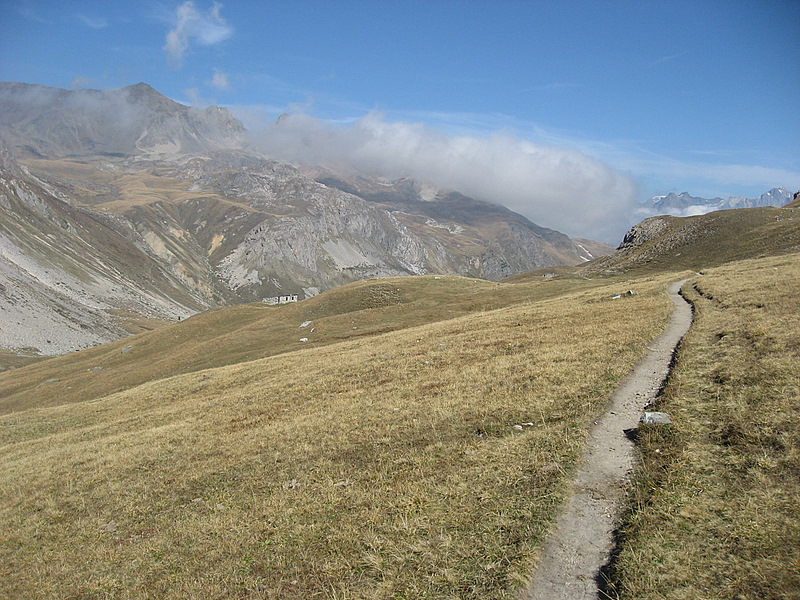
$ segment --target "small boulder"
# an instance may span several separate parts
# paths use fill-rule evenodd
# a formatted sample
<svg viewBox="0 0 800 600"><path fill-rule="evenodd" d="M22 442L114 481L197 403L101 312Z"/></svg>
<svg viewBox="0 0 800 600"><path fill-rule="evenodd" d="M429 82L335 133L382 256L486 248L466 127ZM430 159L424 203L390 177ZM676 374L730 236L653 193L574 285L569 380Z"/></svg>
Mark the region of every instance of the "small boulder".
<svg viewBox="0 0 800 600"><path fill-rule="evenodd" d="M644 424L667 425L673 424L672 423L669 413L659 412L644 412L639 421Z"/></svg>
<svg viewBox="0 0 800 600"><path fill-rule="evenodd" d="M114 520L111 520L111 521L101 527L102 532L107 533L112 533L116 530L117 526L117 525Z"/></svg>

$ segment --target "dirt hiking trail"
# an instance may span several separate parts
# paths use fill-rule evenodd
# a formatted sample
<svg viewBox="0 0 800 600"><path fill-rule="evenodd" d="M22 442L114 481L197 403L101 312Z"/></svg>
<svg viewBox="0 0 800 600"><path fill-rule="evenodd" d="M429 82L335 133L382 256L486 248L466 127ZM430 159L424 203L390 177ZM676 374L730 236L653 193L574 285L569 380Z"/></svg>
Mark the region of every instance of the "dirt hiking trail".
<svg viewBox="0 0 800 600"><path fill-rule="evenodd" d="M675 307L667 329L648 345L648 352L616 390L602 416L595 422L573 483L572 495L542 547L541 559L528 588L522 596L522 600L594 600L598 598L597 576L601 568L609 559L613 546L613 533L618 523L619 512L633 466L634 446L624 432L637 426L644 407L655 398L668 373L675 348L692 323L692 307L678 294L686 279L670 285L667 291Z"/></svg>

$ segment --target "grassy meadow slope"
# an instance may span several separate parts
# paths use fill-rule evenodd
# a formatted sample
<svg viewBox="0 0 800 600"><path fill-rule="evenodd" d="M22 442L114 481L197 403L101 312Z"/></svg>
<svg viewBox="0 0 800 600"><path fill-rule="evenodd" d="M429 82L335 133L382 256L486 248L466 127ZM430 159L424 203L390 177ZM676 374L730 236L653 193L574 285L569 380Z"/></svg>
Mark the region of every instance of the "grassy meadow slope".
<svg viewBox="0 0 800 600"><path fill-rule="evenodd" d="M695 307L697 321L681 346L660 409L670 412L676 424L666 429L640 429L642 463L609 593L624 598L798 598L799 393L798 363L800 268L798 211L784 208L731 211L687 219L666 218L626 247L580 271L560 269L554 279L535 273L495 283L463 278L423 276L357 282L290 306L247 305L209 311L180 323L117 342L0 373L0 598L514 598L531 572L539 545L560 505L589 427L614 389L666 323L671 307L665 287L705 265L729 263L705 270L684 288ZM618 273L617 278L588 279L600 273Z"/></svg>
<svg viewBox="0 0 800 600"><path fill-rule="evenodd" d="M0 414L33 406L39 407L99 397L156 379L275 355L309 346L319 346L351 338L367 338L377 334L519 303L558 296L566 291L599 285L585 280L550 280L539 277L525 285L509 285L456 277L420 276L361 281L338 288L297 304L270 307L260 303L209 310L179 323L118 341L38 363L27 368L0 373ZM311 322L306 328L299 327L307 321Z"/></svg>
<svg viewBox="0 0 800 600"><path fill-rule="evenodd" d="M756 208L724 210L691 217L660 216L647 219L632 229L617 252L589 263L579 272L590 277L616 275L633 272L642 273L686 269L696 271L734 261L800 251L800 208Z"/></svg>
<svg viewBox="0 0 800 600"><path fill-rule="evenodd" d="M0 421L0 596L34 598L513 598L535 562L536 550L558 506L590 425L614 388L666 322L671 307L664 290L673 275L630 282L585 282L583 289L538 300L535 292L557 282L518 286L529 298L502 299L515 286L426 277L405 282L431 288L411 299L440 319L430 324L411 310L408 323L393 324L389 308L355 308L375 297L368 282L351 289L350 312L337 312L335 295L272 312L291 324L292 340L306 330L297 327L311 308L345 321L352 335L368 322L372 335L319 344L285 348L279 355L149 382L109 396L42 407L34 394ZM458 286L489 287L490 296L464 294L460 314L427 294L458 297ZM640 294L610 299L631 287ZM491 302L511 304L493 310Z"/></svg>
<svg viewBox="0 0 800 600"><path fill-rule="evenodd" d="M643 461L637 487L623 530L621 553L614 570L611 598L652 600L713 598L750 599L800 599L800 368L800 254L734 263L706 271L683 288L695 308L695 323L679 349L676 365L657 409L671 413L675 425L666 428L644 427L639 440Z"/></svg>

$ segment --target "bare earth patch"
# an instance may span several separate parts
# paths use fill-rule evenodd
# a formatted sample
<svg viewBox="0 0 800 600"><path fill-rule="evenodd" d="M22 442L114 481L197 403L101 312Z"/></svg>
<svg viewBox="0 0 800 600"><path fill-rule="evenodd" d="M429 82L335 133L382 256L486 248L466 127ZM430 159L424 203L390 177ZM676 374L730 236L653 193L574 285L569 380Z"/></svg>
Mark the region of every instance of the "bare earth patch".
<svg viewBox="0 0 800 600"><path fill-rule="evenodd" d="M643 408L655 398L667 374L675 347L692 324L692 308L678 293L685 279L671 285L668 292L675 306L670 323L666 330L648 346L648 353L616 390L604 415L596 421L591 431L585 452L573 483L573 494L542 548L540 562L530 585L522 597L526 600L564 600L596 599L598 595L597 573L608 560L613 546L613 535L633 464L633 445L624 432L636 427Z"/></svg>

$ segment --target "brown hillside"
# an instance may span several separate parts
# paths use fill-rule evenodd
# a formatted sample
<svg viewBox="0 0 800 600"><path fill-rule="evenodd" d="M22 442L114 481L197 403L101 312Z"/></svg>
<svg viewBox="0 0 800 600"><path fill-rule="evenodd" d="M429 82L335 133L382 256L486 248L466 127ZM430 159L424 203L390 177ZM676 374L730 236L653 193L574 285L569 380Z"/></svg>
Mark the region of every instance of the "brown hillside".
<svg viewBox="0 0 800 600"><path fill-rule="evenodd" d="M797 252L800 248L800 209L791 207L777 208L753 208L719 211L692 217L659 216L646 219L631 229L615 253L591 262L579 272L585 276L594 277L633 272L651 272L669 270L700 270L734 261Z"/></svg>
<svg viewBox="0 0 800 600"><path fill-rule="evenodd" d="M792 201L786 204L783 208L800 208L800 191L799 191L794 194L794 197Z"/></svg>

